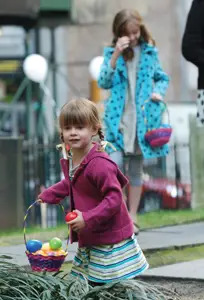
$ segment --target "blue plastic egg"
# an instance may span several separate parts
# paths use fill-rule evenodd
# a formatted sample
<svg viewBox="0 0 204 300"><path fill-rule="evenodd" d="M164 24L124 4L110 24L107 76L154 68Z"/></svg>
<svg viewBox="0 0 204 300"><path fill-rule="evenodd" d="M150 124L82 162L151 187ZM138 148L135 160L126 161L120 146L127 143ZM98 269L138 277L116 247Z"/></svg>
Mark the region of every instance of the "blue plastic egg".
<svg viewBox="0 0 204 300"><path fill-rule="evenodd" d="M28 251L32 253L37 251L41 249L42 247L42 242L38 240L30 240L26 243L26 247Z"/></svg>

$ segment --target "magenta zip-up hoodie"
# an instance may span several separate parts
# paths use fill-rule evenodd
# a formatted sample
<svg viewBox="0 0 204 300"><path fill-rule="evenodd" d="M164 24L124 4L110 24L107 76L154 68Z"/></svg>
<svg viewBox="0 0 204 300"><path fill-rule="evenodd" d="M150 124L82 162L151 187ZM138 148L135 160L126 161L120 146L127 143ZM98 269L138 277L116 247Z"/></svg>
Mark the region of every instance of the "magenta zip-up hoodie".
<svg viewBox="0 0 204 300"><path fill-rule="evenodd" d="M133 224L122 196L122 189L128 182L127 178L122 174L118 167L110 158L107 153L99 151L99 147L96 143L84 159L75 173L74 178L70 181L68 172L69 168L68 161L65 159L61 159L61 165L65 178L42 192L39 196L45 203L56 204L69 195L71 199L71 210L76 209L81 210L86 226L77 234L71 231L71 242L78 241L80 247L111 244L117 243L130 237L133 233Z"/></svg>

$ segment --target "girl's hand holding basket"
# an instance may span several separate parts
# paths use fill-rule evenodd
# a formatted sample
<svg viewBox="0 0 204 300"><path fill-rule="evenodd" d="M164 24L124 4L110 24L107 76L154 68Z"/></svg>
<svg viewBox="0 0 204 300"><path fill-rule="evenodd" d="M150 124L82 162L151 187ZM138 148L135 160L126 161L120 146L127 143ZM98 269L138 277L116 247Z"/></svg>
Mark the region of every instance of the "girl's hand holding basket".
<svg viewBox="0 0 204 300"><path fill-rule="evenodd" d="M151 95L151 99L154 101L162 101L163 100L161 95L156 93L154 93Z"/></svg>

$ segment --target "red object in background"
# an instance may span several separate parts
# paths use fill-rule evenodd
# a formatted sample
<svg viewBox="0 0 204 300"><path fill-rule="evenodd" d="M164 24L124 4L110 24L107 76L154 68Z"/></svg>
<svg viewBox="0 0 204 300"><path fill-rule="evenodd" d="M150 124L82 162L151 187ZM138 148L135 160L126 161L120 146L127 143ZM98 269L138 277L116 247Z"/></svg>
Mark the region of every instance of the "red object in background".
<svg viewBox="0 0 204 300"><path fill-rule="evenodd" d="M65 220L67 222L69 222L73 220L78 216L76 212L70 212L66 215Z"/></svg>
<svg viewBox="0 0 204 300"><path fill-rule="evenodd" d="M143 184L140 205L139 210L146 212L151 211L155 211L161 209L174 209L191 208L191 184L184 184L180 183L176 184L174 180L165 179L159 178L153 178L155 179L150 178L150 179L144 181Z"/></svg>

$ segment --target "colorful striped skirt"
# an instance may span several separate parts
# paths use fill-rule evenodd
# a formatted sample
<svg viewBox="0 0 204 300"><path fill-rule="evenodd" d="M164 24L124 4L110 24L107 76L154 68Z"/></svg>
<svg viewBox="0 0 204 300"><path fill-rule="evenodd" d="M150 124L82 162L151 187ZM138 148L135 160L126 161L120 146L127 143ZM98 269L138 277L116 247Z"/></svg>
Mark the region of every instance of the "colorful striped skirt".
<svg viewBox="0 0 204 300"><path fill-rule="evenodd" d="M90 247L86 247L78 248L76 255L73 262L73 266L71 272L72 275L77 276L88 279L89 281L101 283L107 283L116 280L128 279L133 278L139 275L146 270L149 266L143 253L139 245L135 236L133 235L132 237L116 244L112 245L103 245Z"/></svg>

